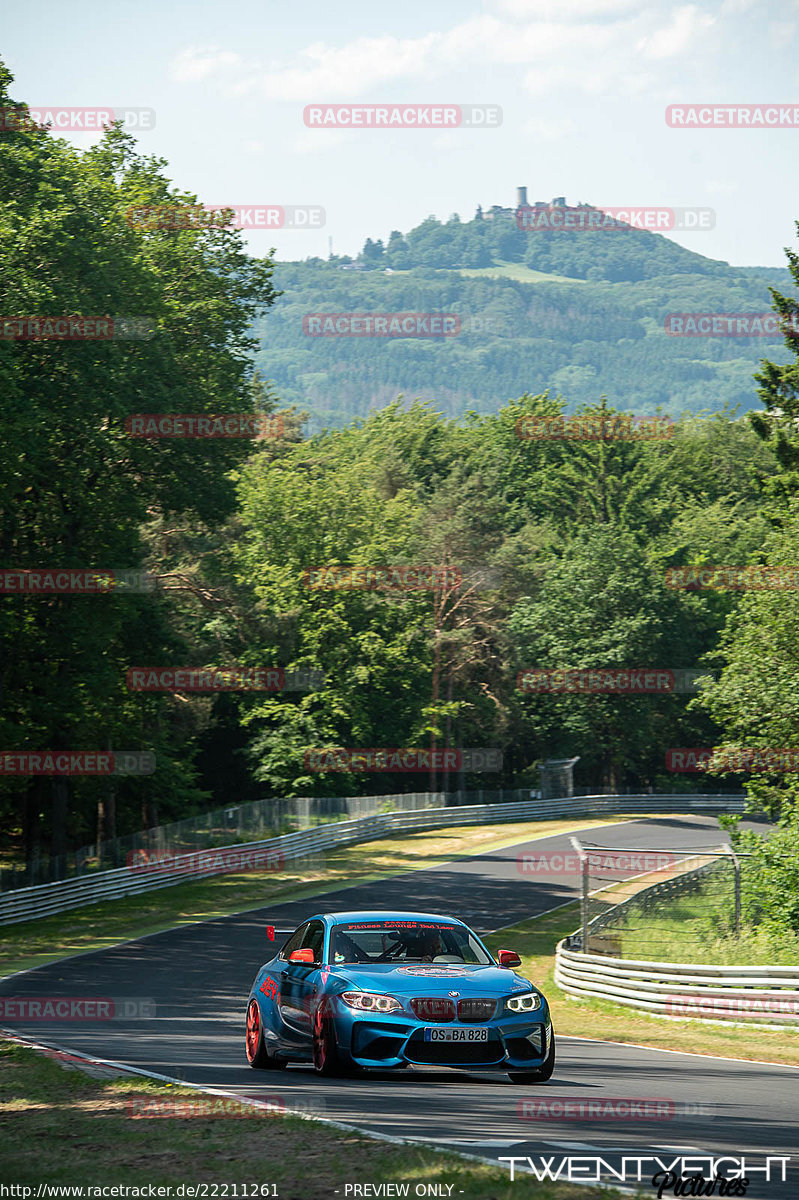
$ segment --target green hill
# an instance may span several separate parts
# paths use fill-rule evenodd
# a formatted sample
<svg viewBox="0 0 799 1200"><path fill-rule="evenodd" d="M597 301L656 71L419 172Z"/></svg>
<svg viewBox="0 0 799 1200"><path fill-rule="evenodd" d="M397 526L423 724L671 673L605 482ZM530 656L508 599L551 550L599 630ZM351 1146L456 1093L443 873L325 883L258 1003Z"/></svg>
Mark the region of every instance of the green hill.
<svg viewBox="0 0 799 1200"><path fill-rule="evenodd" d="M663 322L670 312L762 312L771 308L770 286L791 292L788 269L733 267L680 246L661 235L632 229L622 231L524 232L511 217L440 222L431 217L404 236L394 230L385 244L368 238L358 259L336 258L279 263L274 281L285 293L255 328L263 343L256 360L261 373L273 380L282 400L310 410L312 427L342 424L401 395L432 400L441 411L454 417L469 409L492 413L510 398L549 389L564 396L570 409L606 394L616 408L645 415L659 406L672 415L739 405L745 410L759 405L751 378L763 355L782 363L790 357L779 338L676 338L666 335ZM458 336L425 338L308 336L302 318L320 312L399 313L458 313L462 321Z"/></svg>

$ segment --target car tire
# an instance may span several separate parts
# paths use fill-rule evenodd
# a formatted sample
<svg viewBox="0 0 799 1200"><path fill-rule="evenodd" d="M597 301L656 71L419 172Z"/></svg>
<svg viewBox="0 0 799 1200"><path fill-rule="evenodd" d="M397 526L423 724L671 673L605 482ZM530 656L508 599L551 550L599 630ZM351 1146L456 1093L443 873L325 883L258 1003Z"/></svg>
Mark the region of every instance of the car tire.
<svg viewBox="0 0 799 1200"><path fill-rule="evenodd" d="M332 1019L329 1014L327 1005L323 1000L316 1009L313 1018L312 1033L313 1061L314 1069L318 1075L327 1077L340 1075L346 1073L339 1053Z"/></svg>
<svg viewBox="0 0 799 1200"><path fill-rule="evenodd" d="M542 1067L535 1071L527 1072L508 1072L511 1082L522 1084L538 1084L548 1081L553 1074L555 1063L555 1040L553 1031L550 1048Z"/></svg>
<svg viewBox="0 0 799 1200"><path fill-rule="evenodd" d="M259 1007L257 1002L254 998L250 1000L248 1008L245 1041L245 1048L248 1061L250 1066L256 1069L286 1069L286 1062L269 1054L263 1036L263 1026Z"/></svg>

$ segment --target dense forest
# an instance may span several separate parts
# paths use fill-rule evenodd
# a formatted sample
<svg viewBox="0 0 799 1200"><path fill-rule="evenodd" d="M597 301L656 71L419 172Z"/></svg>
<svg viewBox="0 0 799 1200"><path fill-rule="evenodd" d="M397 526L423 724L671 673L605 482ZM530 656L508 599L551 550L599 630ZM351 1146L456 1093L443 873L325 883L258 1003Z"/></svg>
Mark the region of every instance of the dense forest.
<svg viewBox="0 0 799 1200"><path fill-rule="evenodd" d="M232 799L416 790L413 774L324 774L307 769L306 753L314 747L498 747L504 768L490 777L466 776L465 786L538 784L537 764L549 757L579 756L576 784L593 788L697 788L703 781L665 768L669 748L725 744L799 746L799 599L794 591L681 590L667 585L667 569L688 564L795 564L799 475L799 338L792 333L746 385L762 402L756 415L685 415L663 439L525 440L523 418L575 410L605 420L615 411L643 411L644 381L656 371L681 388L677 362L658 357L667 343L642 326L646 303L697 308L768 307L795 315L799 305L748 274L651 242L661 275L642 264L637 282L607 282L607 273L566 288L501 281L470 283L469 306L514 320L558 302L548 327L552 369L577 372L559 398L514 335L506 351L458 348L458 353L496 362L503 384L437 356L439 344L354 342L347 380L379 378L384 355L411 356L441 379L428 402L388 401L369 417L308 436L295 392L278 384L292 350L280 348L290 308L303 309L315 280L330 280L329 293L315 291L313 308L386 306L381 287L403 308L464 302L463 279L448 268L472 235L447 226L450 262L414 267L426 242L408 235L411 274L402 278L339 272L335 263L282 267L246 256L238 233L225 227L134 230L123 218L130 205L195 204L171 186L163 162L144 157L118 127L85 153L36 128L0 137L1 310L6 314L92 314L148 317L156 336L138 340L0 340L3 423L0 523L3 569L147 570L159 581L153 591L0 596L0 744L8 751L147 750L157 765L147 776L5 776L0 793L3 844L22 855L88 842L98 828L120 834ZM518 672L530 667L707 669L718 676L695 695L534 695L517 689ZM280 668L322 676L306 690L212 694L131 691L131 667ZM233 414L279 414L278 435L247 438L132 438L125 423L132 413ZM443 585L421 590L309 587L308 572L330 565L451 568ZM589 361L569 334L576 323L591 355L627 343L639 371L639 391L586 402L577 382ZM485 382L483 410L451 414L468 376ZM793 795L783 779L761 777L760 798L778 807ZM721 348L711 366L719 378L743 378L744 365ZM548 268L578 269L529 239L519 254L549 253ZM799 258L790 252L786 291L799 291ZM0 67L0 104L11 106L9 74ZM270 348L252 360L264 329ZM382 255L406 253L392 237Z"/></svg>

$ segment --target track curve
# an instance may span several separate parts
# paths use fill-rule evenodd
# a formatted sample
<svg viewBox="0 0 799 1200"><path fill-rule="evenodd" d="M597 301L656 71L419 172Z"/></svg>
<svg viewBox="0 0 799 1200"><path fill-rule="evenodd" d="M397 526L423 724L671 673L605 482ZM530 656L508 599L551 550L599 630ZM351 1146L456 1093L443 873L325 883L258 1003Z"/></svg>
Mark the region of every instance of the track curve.
<svg viewBox="0 0 799 1200"><path fill-rule="evenodd" d="M678 1154L748 1155L761 1166L765 1155L791 1155L787 1183L755 1173L746 1195L786 1199L799 1193L799 1073L792 1068L560 1037L557 1068L545 1087L513 1086L504 1075L475 1075L429 1068L343 1080L319 1080L309 1069L293 1067L284 1072L252 1071L243 1054L244 1005L253 976L267 954L266 919L290 927L314 912L347 908L408 907L453 913L483 932L502 928L576 898L574 874L533 881L517 872L518 853L569 853L569 837L561 833L369 884L336 890L316 898L203 922L67 959L0 980L0 996L147 997L155 1002L155 1016L109 1022L6 1020L4 1028L43 1042L233 1094L280 1102L377 1133L415 1139L435 1147L460 1150L494 1159L529 1155L601 1157L617 1166L621 1156L675 1158ZM712 817L633 819L583 833L600 844L657 849L719 846L726 838ZM573 1101L654 1098L663 1101L656 1115L624 1119L543 1117L534 1101L555 1098Z"/></svg>

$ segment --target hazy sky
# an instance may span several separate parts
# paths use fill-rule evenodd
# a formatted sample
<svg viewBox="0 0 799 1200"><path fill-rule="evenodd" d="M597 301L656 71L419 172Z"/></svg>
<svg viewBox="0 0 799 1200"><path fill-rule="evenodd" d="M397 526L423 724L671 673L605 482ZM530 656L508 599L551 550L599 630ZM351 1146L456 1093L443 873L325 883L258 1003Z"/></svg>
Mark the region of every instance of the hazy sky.
<svg viewBox="0 0 799 1200"><path fill-rule="evenodd" d="M783 266L785 245L796 245L794 222L799 215L799 128L679 130L666 125L665 110L670 103L799 105L799 0L725 0L721 3L641 5L637 0L444 0L437 3L325 2L158 0L17 4L5 2L0 54L16 77L13 97L37 105L129 105L155 108L156 128L139 136L140 148L168 160L170 178L208 203L318 205L326 211L325 227L315 232L255 232L248 241L255 254L276 245L279 258L327 255L329 236L337 253L356 253L366 236L385 238L393 228L405 231L427 216L471 218L477 205L513 204L517 185L527 184L531 200L558 197L601 205L711 206L716 212L716 229L673 236L685 246L735 264ZM397 103L497 104L504 110L501 127L490 129L309 129L302 123L305 104L383 102ZM70 140L84 146L93 135L77 134Z"/></svg>

